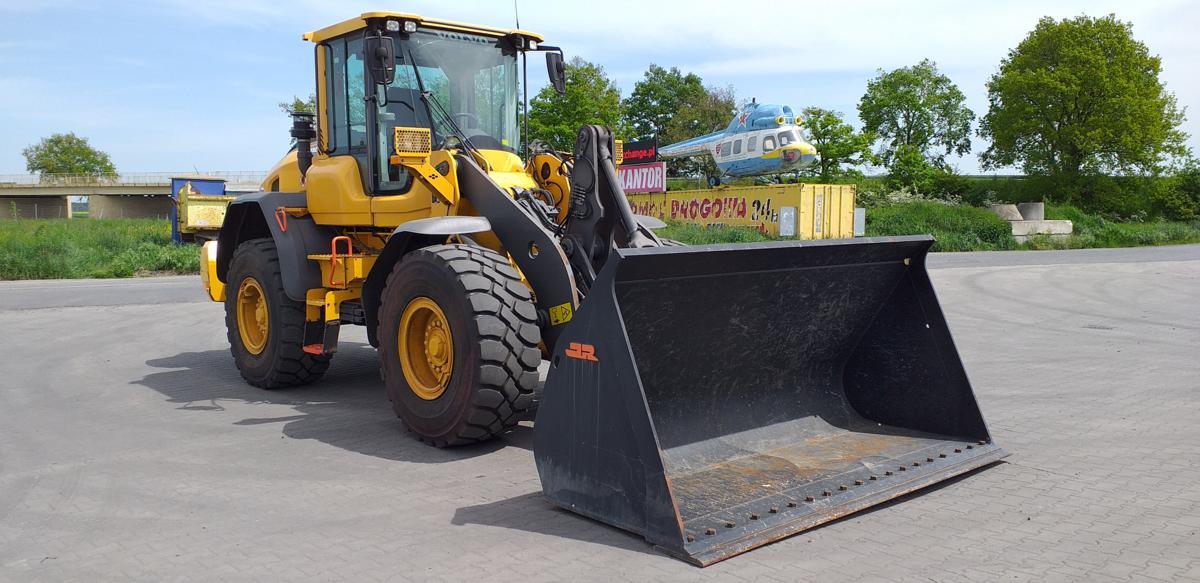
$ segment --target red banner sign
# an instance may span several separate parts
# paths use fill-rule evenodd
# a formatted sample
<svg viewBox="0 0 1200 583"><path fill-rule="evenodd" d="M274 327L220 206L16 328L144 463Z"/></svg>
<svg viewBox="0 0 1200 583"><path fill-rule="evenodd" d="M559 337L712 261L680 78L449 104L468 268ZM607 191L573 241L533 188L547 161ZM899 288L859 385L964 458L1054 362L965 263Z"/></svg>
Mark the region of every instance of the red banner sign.
<svg viewBox="0 0 1200 583"><path fill-rule="evenodd" d="M666 165L664 161L659 163L636 165L620 165L618 171L618 177L626 193L654 193L666 191Z"/></svg>

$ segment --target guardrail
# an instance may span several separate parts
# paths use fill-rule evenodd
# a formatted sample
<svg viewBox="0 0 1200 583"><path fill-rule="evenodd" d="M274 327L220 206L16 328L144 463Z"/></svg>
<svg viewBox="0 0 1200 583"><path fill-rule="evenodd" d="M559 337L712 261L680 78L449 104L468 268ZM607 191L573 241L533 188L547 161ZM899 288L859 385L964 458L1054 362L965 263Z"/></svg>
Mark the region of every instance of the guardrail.
<svg viewBox="0 0 1200 583"><path fill-rule="evenodd" d="M30 188L72 186L169 186L171 178L180 177L193 177L220 178L231 184L259 184L266 178L266 173L254 171L219 171L202 173L190 172L166 172L122 173L115 175L51 174L26 174L0 175L0 187L26 187Z"/></svg>

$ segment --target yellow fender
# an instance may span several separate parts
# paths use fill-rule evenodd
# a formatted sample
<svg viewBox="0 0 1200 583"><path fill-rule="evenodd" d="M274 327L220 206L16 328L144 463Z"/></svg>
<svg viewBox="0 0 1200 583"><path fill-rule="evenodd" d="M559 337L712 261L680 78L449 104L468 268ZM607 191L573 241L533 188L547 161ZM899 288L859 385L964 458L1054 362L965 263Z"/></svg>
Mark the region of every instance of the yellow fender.
<svg viewBox="0 0 1200 583"><path fill-rule="evenodd" d="M220 279L217 274L217 241L208 241L200 248L200 272L203 285L210 299L215 302L224 302L226 298L225 284Z"/></svg>

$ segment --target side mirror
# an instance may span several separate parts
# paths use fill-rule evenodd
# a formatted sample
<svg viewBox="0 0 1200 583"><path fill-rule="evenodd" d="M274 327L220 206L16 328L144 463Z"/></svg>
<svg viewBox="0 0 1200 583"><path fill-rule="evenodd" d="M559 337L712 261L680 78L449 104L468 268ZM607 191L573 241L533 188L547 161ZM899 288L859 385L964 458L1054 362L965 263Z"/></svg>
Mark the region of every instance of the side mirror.
<svg viewBox="0 0 1200 583"><path fill-rule="evenodd" d="M389 85L394 81L396 62L394 41L391 37L379 36L368 36L365 41L365 57L369 65L370 72L375 83L381 85Z"/></svg>
<svg viewBox="0 0 1200 583"><path fill-rule="evenodd" d="M560 96L565 94L565 85L566 81L563 57L562 52L547 52L546 57L548 76L551 83Z"/></svg>

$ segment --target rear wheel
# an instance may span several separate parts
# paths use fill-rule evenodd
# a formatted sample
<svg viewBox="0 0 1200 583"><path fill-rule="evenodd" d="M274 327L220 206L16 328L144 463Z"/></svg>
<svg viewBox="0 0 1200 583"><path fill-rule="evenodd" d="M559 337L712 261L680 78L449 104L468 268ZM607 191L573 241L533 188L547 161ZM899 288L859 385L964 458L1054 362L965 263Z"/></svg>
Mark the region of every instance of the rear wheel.
<svg viewBox="0 0 1200 583"><path fill-rule="evenodd" d="M530 292L504 256L483 248L466 245L441 245L410 251L392 270L381 298L378 333L381 368L394 411L421 440L439 447L485 441L513 427L532 406L538 379L540 333Z"/></svg>
<svg viewBox="0 0 1200 583"><path fill-rule="evenodd" d="M308 354L303 351L304 305L287 297L283 287L276 247L272 239L253 239L239 245L231 259L227 276L226 321L228 338L236 365L244 379L252 385L266 389L274 389L311 383L321 377L328 368L330 356Z"/></svg>

